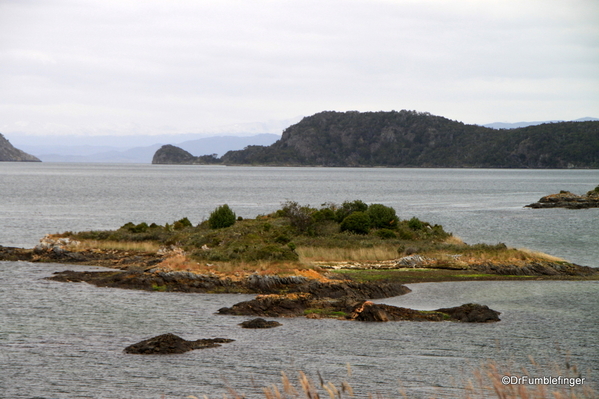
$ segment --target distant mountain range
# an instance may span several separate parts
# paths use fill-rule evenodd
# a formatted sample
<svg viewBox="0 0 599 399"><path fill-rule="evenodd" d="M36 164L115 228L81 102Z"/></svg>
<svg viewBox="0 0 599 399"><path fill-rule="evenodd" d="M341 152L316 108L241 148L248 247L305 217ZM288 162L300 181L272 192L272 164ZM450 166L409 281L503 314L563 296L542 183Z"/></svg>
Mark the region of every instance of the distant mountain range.
<svg viewBox="0 0 599 399"><path fill-rule="evenodd" d="M290 119L253 123L227 125L209 129L195 133L178 134L113 136L57 135L40 136L23 134L11 134L11 141L20 148L38 157L44 162L108 162L131 163L150 163L155 152L163 143L173 143L194 153L222 155L231 150L239 150L249 145L270 145L280 138L282 130L299 121L301 116Z"/></svg>
<svg viewBox="0 0 599 399"><path fill-rule="evenodd" d="M150 163L155 152L160 148L163 144L154 144L149 146L126 148L122 148L111 146L102 146L82 145L76 146L22 145L21 147L32 153L37 154L40 159L45 162L98 162L139 163ZM251 136L227 136L209 137L186 141L176 144L180 147L190 152L222 155L231 150L239 150L251 145L269 145L280 139L280 135L267 133Z"/></svg>
<svg viewBox="0 0 599 399"><path fill-rule="evenodd" d="M524 122L510 123L497 122L483 125L482 126L491 128L496 129L512 129L524 127L544 124L551 123L566 122L562 120L552 120L550 121ZM571 121L573 122L599 121L599 119L590 117L581 118Z"/></svg>
<svg viewBox="0 0 599 399"><path fill-rule="evenodd" d="M24 134L11 134L11 141L15 146L45 162L92 162L149 163L158 149L165 143L174 144L194 155L205 155L216 154L219 158L229 151L241 150L248 146L269 146L281 138L281 131L300 121L302 117L296 117L291 119L256 123L229 125L197 133L166 135L98 136L36 136ZM482 126L497 129L513 129L528 126L556 122L560 121L544 121L546 122L493 123ZM595 118L582 118L575 121L599 121Z"/></svg>
<svg viewBox="0 0 599 399"><path fill-rule="evenodd" d="M176 163L241 165L374 167L379 166L406 167L461 167L484 168L599 168L599 121L557 122L511 129L496 129L475 125L470 125L426 113L405 110L388 112L322 112L303 119L285 130L280 140L269 146L249 146L242 150L230 151L221 157L205 156L195 157L183 150L173 146L164 146L156 152L153 163Z"/></svg>

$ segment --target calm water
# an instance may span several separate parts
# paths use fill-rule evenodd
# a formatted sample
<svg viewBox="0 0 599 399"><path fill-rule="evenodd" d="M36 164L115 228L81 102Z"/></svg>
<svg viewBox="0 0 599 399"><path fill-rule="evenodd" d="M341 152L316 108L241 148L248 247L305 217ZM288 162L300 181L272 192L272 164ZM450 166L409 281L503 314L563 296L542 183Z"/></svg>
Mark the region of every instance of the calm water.
<svg viewBox="0 0 599 399"><path fill-rule="evenodd" d="M278 382L282 370L294 376L297 369L338 382L347 378L347 363L352 367L352 384L359 394L378 391L394 398L401 386L413 397L457 397L475 368L489 359L529 366L528 355L548 368L555 362L563 368L567 357L593 382L599 374L599 282L479 282L412 285L413 293L380 301L425 310L471 302L483 303L503 313L501 323L478 325L450 323L356 323L332 320L284 319L282 327L264 331L245 330L236 325L246 318L215 315L215 311L250 297L239 295L210 295L138 292L48 281L41 279L68 266L0 262L0 398L183 398L189 395L221 397L228 385L250 396L259 396L262 386ZM413 216L442 225L468 242L496 242L548 252L585 265L599 266L599 210L532 210L521 207L561 188L582 194L599 184L599 171L581 171L273 168L240 168L133 165L30 164L0 163L0 245L32 247L47 232L116 228L129 221L167 223L186 216L198 223L217 206L227 202L240 216L251 217L277 209L282 201L292 200L311 205L357 199L394 206L404 219ZM170 331L188 339L225 337L237 340L218 348L165 357L126 356L121 350L133 342ZM535 377L548 372L537 370Z"/></svg>

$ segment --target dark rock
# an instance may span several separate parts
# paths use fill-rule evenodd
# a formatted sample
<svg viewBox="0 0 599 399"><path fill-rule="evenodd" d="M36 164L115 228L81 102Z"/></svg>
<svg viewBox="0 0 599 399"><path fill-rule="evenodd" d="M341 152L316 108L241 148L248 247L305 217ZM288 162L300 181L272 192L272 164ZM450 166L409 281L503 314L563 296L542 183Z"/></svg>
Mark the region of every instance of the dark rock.
<svg viewBox="0 0 599 399"><path fill-rule="evenodd" d="M465 322L491 322L500 321L499 317L500 313L491 309L484 305L475 304L471 303L472 304L465 304L457 307L437 309L436 311L449 315L454 320Z"/></svg>
<svg viewBox="0 0 599 399"><path fill-rule="evenodd" d="M392 305L378 304L368 301L366 301L355 306L350 317L352 320L372 322L401 321L442 321L447 318L442 313L436 312L420 311L407 308L391 306Z"/></svg>
<svg viewBox="0 0 599 399"><path fill-rule="evenodd" d="M439 321L448 320L470 322L476 322L499 321L499 312L494 311L483 305L469 304L454 308L441 309L434 311L422 311L382 304L376 304L370 301L357 302L347 298L318 298L310 294L269 295L259 295L255 299L238 303L229 308L220 308L218 314L275 317L293 317L318 315L318 317L333 317L338 318L344 314L346 319L360 321L376 322L399 321Z"/></svg>
<svg viewBox="0 0 599 399"><path fill-rule="evenodd" d="M302 316L305 310L311 307L314 297L310 294L305 293L301 294L297 294L279 295L275 294L267 295L258 295L255 299L238 303L229 308L222 308L218 310L218 314L243 315L269 317L295 317Z"/></svg>
<svg viewBox="0 0 599 399"><path fill-rule="evenodd" d="M234 340L222 338L208 339L201 339L194 341L188 341L178 336L171 333L168 333L151 338L129 346L124 349L125 352L131 354L142 354L146 355L151 354L178 354L197 349L201 349L219 347L221 343L226 343L234 341Z"/></svg>
<svg viewBox="0 0 599 399"><path fill-rule="evenodd" d="M542 197L538 202L524 206L535 209L546 208L557 208L580 209L586 209L599 207L599 191L590 191L585 195L580 196L568 191L562 191L562 192Z"/></svg>
<svg viewBox="0 0 599 399"><path fill-rule="evenodd" d="M271 328L279 326L283 325L282 324L276 321L267 321L261 318L258 318L247 321L245 321L239 324L244 328L253 329Z"/></svg>

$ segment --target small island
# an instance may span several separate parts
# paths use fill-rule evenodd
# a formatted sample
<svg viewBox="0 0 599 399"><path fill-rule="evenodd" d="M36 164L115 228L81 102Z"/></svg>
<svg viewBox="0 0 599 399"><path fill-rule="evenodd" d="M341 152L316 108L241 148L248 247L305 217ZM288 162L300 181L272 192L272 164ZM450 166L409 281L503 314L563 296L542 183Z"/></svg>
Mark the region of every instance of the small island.
<svg viewBox="0 0 599 399"><path fill-rule="evenodd" d="M46 236L34 249L0 247L0 260L18 260L106 266L116 270L97 272L62 271L48 279L66 282L87 282L98 286L161 291L259 294L255 299L218 310L220 314L268 317L334 318L361 321L393 321L397 320L481 322L498 321L499 313L482 305L472 304L426 312L372 303L372 299L392 297L411 292L404 284L416 282L523 279L598 279L598 269L578 265L541 253L508 247L504 244L467 244L444 229L414 217L401 219L394 209L383 204L368 204L356 199L339 204L327 203L315 208L290 201L273 213L250 219L240 217L226 204L215 209L208 219L195 226L186 218L168 224L127 223L116 230L102 231L68 232Z"/></svg>
<svg viewBox="0 0 599 399"><path fill-rule="evenodd" d="M593 190L589 191L583 195L578 195L571 192L562 190L560 193L548 195L543 197L537 202L524 206L527 207L536 209L543 208L556 208L579 209L599 208L599 185Z"/></svg>

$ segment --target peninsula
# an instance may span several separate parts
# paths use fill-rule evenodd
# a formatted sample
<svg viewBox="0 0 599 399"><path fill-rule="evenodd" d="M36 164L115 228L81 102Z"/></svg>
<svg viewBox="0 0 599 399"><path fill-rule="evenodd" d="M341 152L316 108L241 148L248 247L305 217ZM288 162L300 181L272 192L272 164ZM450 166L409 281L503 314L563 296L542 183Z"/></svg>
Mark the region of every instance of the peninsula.
<svg viewBox="0 0 599 399"><path fill-rule="evenodd" d="M0 161L9 162L41 162L41 160L36 157L16 148L0 133Z"/></svg>
<svg viewBox="0 0 599 399"><path fill-rule="evenodd" d="M599 185L593 190L589 191L583 195L578 195L568 191L560 191L560 193L548 195L541 198L538 202L527 205L525 206L536 209L541 208L559 208L578 209L599 208Z"/></svg>
<svg viewBox="0 0 599 399"><path fill-rule="evenodd" d="M426 113L403 110L387 112L340 112L326 111L304 118L284 131L280 140L269 146L249 146L242 150L228 152L219 158L214 155L204 155L197 157L190 154L184 155L173 146L165 146L156 153L153 163L167 163L243 165L352 167L396 167L493 168L599 168L599 121L549 123L513 129L496 129L475 125L471 125Z"/></svg>

